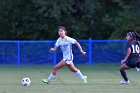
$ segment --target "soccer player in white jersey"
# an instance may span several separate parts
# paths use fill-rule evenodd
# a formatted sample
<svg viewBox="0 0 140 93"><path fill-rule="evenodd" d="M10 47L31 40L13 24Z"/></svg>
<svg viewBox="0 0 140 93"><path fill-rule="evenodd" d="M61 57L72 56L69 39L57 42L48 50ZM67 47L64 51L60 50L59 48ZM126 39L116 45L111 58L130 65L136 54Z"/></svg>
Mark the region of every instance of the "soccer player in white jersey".
<svg viewBox="0 0 140 93"><path fill-rule="evenodd" d="M82 79L84 82L85 83L87 83L87 76L84 76L80 71L80 70L75 67L73 61L72 46L72 44L76 44L83 56L84 55L86 54L81 47L81 45L74 39L70 37L69 37L66 35L67 33L65 29L65 27L61 26L60 26L58 30L58 33L60 37L58 38L54 47L55 48L51 48L50 51L55 51L57 48L58 47L60 46L61 49L63 54L63 58L53 69L53 71L47 79L42 79L43 82L48 84L54 79L56 75L58 70L63 67L66 66L68 66L69 69L76 74L78 78Z"/></svg>

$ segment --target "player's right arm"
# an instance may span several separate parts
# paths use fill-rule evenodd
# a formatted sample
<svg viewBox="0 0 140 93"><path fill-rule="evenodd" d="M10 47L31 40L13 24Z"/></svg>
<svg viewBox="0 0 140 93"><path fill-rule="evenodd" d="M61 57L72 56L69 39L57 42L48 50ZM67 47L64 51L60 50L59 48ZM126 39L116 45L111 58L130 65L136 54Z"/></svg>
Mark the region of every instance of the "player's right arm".
<svg viewBox="0 0 140 93"><path fill-rule="evenodd" d="M58 38L55 44L54 48L50 48L50 51L55 52L53 51L57 50L57 46L58 47L60 42L60 38Z"/></svg>
<svg viewBox="0 0 140 93"><path fill-rule="evenodd" d="M127 48L127 52L125 57L122 61L121 59L121 64L122 64L127 60L131 53L131 48Z"/></svg>
<svg viewBox="0 0 140 93"><path fill-rule="evenodd" d="M121 63L122 65L125 61L126 63L126 61L129 57L131 53L131 45L128 41L127 46L127 52L125 57L122 61L121 59Z"/></svg>
<svg viewBox="0 0 140 93"><path fill-rule="evenodd" d="M57 46L53 47L55 48L50 48L50 51L54 52L57 48Z"/></svg>

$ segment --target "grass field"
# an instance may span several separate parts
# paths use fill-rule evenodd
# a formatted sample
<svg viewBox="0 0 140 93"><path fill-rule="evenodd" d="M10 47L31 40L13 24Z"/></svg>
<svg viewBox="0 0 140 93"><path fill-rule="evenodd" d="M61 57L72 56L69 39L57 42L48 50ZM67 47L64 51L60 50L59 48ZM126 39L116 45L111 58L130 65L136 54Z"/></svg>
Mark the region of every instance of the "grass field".
<svg viewBox="0 0 140 93"><path fill-rule="evenodd" d="M81 71L84 74L88 76L88 84L83 84L83 81L82 81L76 77L74 73L70 72L68 68L66 67L60 70L57 76L54 81L49 84L49 85L42 83L41 79L47 77L50 73L52 70L52 66L19 66L21 67L13 66L0 66L0 93L140 93L140 72L136 72L136 70L135 69L131 69L127 71L127 73L131 83L128 85L121 85L119 82L121 78L118 69L119 65L113 64L112 65L108 64L104 65L103 64L99 64L97 65L77 65L77 66ZM32 82L31 86L27 87L23 86L20 85L20 80L24 77L28 77L30 78Z"/></svg>

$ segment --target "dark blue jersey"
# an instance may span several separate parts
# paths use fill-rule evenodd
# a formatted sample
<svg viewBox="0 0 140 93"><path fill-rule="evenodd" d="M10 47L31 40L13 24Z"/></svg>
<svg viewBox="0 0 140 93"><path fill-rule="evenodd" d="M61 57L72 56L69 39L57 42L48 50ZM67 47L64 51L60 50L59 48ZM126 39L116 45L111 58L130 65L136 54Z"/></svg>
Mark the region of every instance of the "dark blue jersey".
<svg viewBox="0 0 140 93"><path fill-rule="evenodd" d="M130 40L127 44L127 48L131 48L131 53L129 57L128 56L128 61L130 61L133 62L131 61L135 62L140 59L140 55L139 57L140 52L140 48L139 43L135 40L131 41Z"/></svg>

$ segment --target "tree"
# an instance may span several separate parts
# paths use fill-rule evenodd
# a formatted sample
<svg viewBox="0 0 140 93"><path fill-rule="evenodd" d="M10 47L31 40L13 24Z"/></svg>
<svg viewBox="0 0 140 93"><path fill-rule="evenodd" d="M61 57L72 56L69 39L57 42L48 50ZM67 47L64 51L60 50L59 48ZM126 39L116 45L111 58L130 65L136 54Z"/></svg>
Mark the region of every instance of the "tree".
<svg viewBox="0 0 140 93"><path fill-rule="evenodd" d="M139 13L140 5L140 1L138 0L0 0L0 30L1 32L0 39L19 39L23 40L24 39L37 40L50 39L50 40L58 38L57 30L58 26L62 25L65 26L68 31L68 34L72 37L76 38L77 39L87 39L90 37L94 39L119 39L123 38L125 33L129 30L134 29L139 30L140 20L140 11Z"/></svg>

